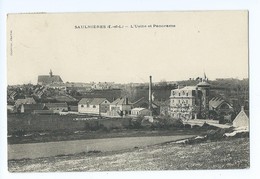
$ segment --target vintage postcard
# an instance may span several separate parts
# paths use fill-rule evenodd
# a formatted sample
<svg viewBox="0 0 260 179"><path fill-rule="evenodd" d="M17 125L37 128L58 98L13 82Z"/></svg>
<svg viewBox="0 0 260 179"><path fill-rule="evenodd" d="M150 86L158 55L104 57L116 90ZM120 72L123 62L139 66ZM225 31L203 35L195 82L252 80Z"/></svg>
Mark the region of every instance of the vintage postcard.
<svg viewBox="0 0 260 179"><path fill-rule="evenodd" d="M125 12L103 13L39 13L7 14L7 80L8 168L9 172L53 172L86 171L127 171L221 169L243 169L250 168L249 149L249 114L248 27L248 11L180 11L176 12Z"/></svg>

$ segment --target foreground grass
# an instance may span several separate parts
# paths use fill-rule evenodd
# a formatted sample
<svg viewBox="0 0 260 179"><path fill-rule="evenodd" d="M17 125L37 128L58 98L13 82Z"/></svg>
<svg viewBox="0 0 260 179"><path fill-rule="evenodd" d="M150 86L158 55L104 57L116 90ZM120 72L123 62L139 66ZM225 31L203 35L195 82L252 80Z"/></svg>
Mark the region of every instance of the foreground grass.
<svg viewBox="0 0 260 179"><path fill-rule="evenodd" d="M98 153L90 153L67 156L63 156L29 160L8 161L8 163L10 172L44 172L48 171L52 172L57 171L119 171L142 170L170 170L201 169L234 169L249 168L249 138L239 138L237 139L231 139L215 142L209 142L189 145L183 144L168 143L164 144L116 152Z"/></svg>

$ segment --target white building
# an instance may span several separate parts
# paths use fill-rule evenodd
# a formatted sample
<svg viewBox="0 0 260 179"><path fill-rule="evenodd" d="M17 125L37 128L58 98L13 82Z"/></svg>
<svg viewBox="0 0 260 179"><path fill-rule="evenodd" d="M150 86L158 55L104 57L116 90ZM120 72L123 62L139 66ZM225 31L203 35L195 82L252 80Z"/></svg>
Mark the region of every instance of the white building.
<svg viewBox="0 0 260 179"><path fill-rule="evenodd" d="M106 98L83 98L79 101L78 106L78 112L80 113L91 114L100 115L104 115L109 111L109 107L110 103Z"/></svg>
<svg viewBox="0 0 260 179"><path fill-rule="evenodd" d="M151 116L152 114L151 110L144 108L133 108L131 111L131 115L134 116Z"/></svg>
<svg viewBox="0 0 260 179"><path fill-rule="evenodd" d="M210 84L208 83L206 78L195 86L187 86L183 88L179 88L177 89L171 90L170 103L170 112L169 110L170 115L174 118L181 119L190 119L199 117L200 118L208 118L209 114L209 94Z"/></svg>
<svg viewBox="0 0 260 179"><path fill-rule="evenodd" d="M238 128L244 128L248 130L249 128L249 119L246 114L242 105L240 113L237 115L233 122L233 127Z"/></svg>

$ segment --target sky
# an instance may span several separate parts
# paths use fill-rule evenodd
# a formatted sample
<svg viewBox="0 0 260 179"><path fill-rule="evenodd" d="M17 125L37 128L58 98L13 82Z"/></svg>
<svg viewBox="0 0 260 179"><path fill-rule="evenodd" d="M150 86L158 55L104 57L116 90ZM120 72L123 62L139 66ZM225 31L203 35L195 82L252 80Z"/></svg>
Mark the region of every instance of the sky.
<svg viewBox="0 0 260 179"><path fill-rule="evenodd" d="M51 68L54 75L60 75L64 82L114 82L118 83L141 82L148 82L149 76L153 75L153 81L159 81L163 80L170 81L186 80L190 78L202 77L205 73L209 79L222 78L248 78L248 19L246 11L229 11L191 12L162 12L130 13L79 13L27 14L9 14L7 20L7 81L9 85L28 83L37 84L37 75L48 75ZM94 25L102 25L106 28L93 28ZM108 28L110 26L124 26L124 28ZM135 24L143 26L135 29ZM155 27L159 25L164 27ZM84 28L75 28L80 26Z"/></svg>

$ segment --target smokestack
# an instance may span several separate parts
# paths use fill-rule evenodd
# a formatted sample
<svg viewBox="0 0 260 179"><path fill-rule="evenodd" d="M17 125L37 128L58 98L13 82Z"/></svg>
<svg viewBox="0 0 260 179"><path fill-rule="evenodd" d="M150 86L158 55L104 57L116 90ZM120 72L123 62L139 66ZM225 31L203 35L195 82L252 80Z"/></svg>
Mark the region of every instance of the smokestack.
<svg viewBox="0 0 260 179"><path fill-rule="evenodd" d="M150 76L149 89L149 109L152 110L152 76Z"/></svg>

